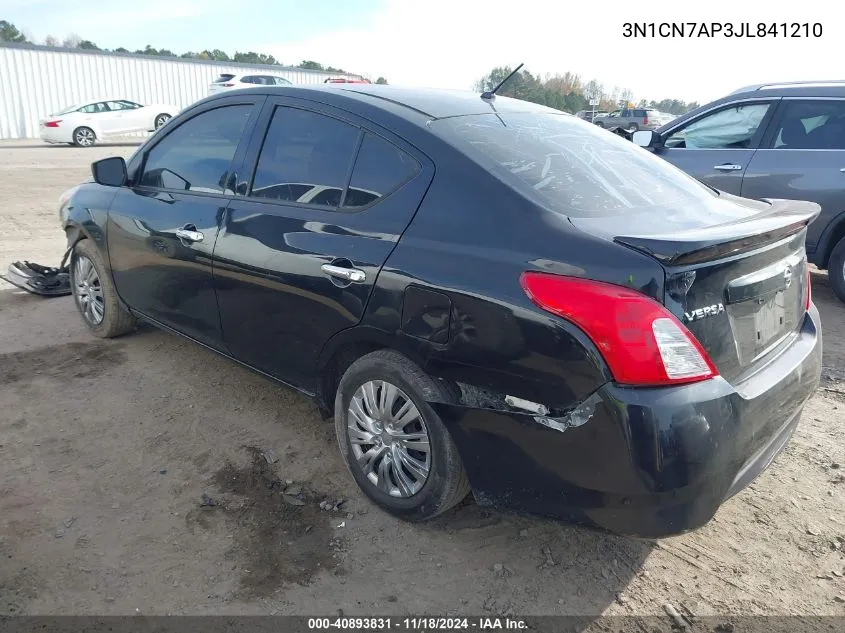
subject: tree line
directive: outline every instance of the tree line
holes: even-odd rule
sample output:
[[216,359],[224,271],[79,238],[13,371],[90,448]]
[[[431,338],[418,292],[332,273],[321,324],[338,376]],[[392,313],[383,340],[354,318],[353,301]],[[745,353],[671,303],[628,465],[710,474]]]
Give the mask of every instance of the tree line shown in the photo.
[[[276,60],[274,56],[252,51],[244,52],[235,51],[231,56],[224,51],[219,49],[198,51],[190,51],[179,54],[165,48],[157,49],[149,45],[143,49],[131,50],[121,47],[112,50],[101,48],[92,41],[85,39],[75,34],[70,34],[61,40],[49,34],[42,43],[47,46],[132,54],[227,62],[285,66],[280,61]],[[0,20],[0,41],[19,43],[36,43],[13,24],[5,20]],[[305,60],[293,67],[302,69],[344,74],[347,72],[342,69],[320,63],[312,60]],[[379,84],[388,84],[387,80],[383,77],[379,77],[375,82]]]
[[[686,102],[677,99],[647,100],[634,101],[633,91],[626,88],[614,87],[609,89],[595,79],[584,81],[580,75],[569,72],[542,77],[525,70],[521,70],[511,77],[497,93],[544,105],[571,113],[591,109],[590,100],[594,98],[599,101],[595,109],[602,111],[612,111],[629,104],[641,107],[647,107],[675,115],[683,114],[699,106],[698,102]],[[475,87],[480,92],[492,89],[508,76],[514,70],[509,67],[497,67],[477,82]]]

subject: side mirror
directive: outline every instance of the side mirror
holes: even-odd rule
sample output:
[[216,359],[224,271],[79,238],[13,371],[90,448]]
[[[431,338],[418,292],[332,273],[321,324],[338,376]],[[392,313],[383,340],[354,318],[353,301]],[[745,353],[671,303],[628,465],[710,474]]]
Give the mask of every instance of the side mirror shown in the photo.
[[658,148],[661,144],[661,137],[652,130],[642,130],[634,132],[632,140],[634,144],[644,148]]
[[126,162],[122,157],[109,157],[92,163],[92,174],[95,182],[101,185],[113,187],[120,187],[126,184],[128,178]]

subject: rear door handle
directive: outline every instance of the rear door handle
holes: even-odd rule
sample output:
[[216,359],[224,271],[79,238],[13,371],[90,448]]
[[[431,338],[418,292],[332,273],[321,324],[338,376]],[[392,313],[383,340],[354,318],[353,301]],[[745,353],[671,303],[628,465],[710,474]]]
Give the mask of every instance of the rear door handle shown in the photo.
[[179,229],[177,229],[175,233],[177,237],[183,240],[191,242],[198,242],[202,241],[204,237],[203,233],[196,230],[194,226],[189,225]]
[[723,164],[714,166],[714,169],[721,171],[736,171],[742,169],[742,165],[726,163],[727,164]]
[[366,279],[366,275],[364,271],[353,268],[349,268],[327,264],[321,265],[321,269],[326,275],[347,281],[358,283],[364,282]]

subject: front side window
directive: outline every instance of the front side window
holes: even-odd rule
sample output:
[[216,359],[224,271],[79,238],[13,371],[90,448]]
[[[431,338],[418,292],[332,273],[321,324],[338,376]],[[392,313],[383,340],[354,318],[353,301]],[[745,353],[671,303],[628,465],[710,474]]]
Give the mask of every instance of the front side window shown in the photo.
[[150,187],[210,193],[224,193],[227,174],[246,126],[252,107],[248,105],[232,105],[206,111],[188,120],[172,131],[150,150],[145,160],[140,185]]
[[431,122],[430,129],[498,178],[535,203],[573,218],[603,218],[643,212],[659,218],[680,211],[694,213],[707,207],[718,194],[664,160],[620,137],[606,132],[589,123],[565,114],[500,113],[496,114],[445,118]]
[[279,201],[304,203],[337,208],[347,180],[360,132],[358,128],[333,118],[312,112],[288,107],[278,107],[275,111],[260,153],[250,195]]
[[772,144],[772,149],[845,149],[845,101],[829,101],[814,100],[810,101],[790,101],[786,103],[783,115],[778,125]]
[[704,116],[686,125],[678,131],[672,133],[663,144],[667,148],[706,149],[746,149],[751,147],[752,142],[771,104],[762,103],[732,106]]

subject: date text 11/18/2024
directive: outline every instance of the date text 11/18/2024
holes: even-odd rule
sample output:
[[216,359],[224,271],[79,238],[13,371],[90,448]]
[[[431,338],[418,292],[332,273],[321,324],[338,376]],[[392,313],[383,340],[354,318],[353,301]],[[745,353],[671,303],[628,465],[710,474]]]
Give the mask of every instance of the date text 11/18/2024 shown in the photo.
[[711,38],[715,37],[742,38],[821,38],[824,30],[821,23],[800,23],[794,22],[768,23],[762,22],[756,23],[744,22],[738,23],[724,22],[649,22],[635,23],[625,22],[622,32],[624,38]]
[[308,618],[308,630],[386,631],[392,630],[409,632],[432,631],[465,630],[523,630],[528,628],[525,621],[517,618],[501,617],[481,617],[477,618],[455,617],[451,618],[439,617],[407,617],[401,618],[379,617],[328,617],[324,618]]

